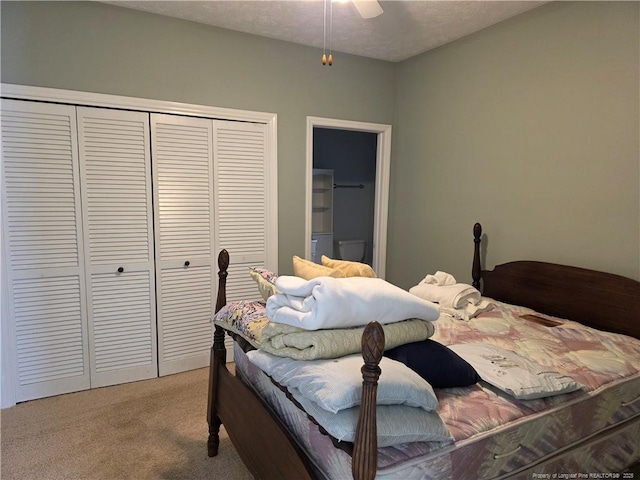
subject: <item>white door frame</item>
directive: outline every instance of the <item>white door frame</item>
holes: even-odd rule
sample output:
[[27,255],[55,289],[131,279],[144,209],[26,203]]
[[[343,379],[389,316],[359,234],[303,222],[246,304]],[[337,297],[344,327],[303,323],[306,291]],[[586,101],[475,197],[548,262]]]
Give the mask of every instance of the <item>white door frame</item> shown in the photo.
[[343,120],[308,116],[307,121],[306,152],[306,202],[305,225],[305,255],[307,259],[311,258],[312,220],[312,184],[313,162],[313,131],[315,127],[368,132],[377,134],[374,226],[373,239],[373,257],[372,266],[377,275],[381,278],[385,278],[386,268],[386,256],[388,209],[390,173],[391,143],[391,125]]

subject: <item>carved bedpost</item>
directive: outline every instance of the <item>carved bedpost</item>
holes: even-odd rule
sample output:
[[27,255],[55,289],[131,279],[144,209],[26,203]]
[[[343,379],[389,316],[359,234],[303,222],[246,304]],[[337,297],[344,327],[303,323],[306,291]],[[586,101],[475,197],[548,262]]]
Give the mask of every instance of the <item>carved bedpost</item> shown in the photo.
[[[208,400],[207,419],[209,427],[209,435],[207,444],[208,448],[208,457],[217,456],[219,444],[219,431],[221,423],[216,411],[216,403],[218,380],[218,368],[226,364],[226,350],[224,342],[224,338],[225,334],[222,328],[215,326],[213,343],[210,355],[209,395]],[[227,250],[222,249],[219,254],[218,259],[219,272],[218,292],[215,310],[216,314],[226,303],[226,280],[228,275],[229,257]]]
[[216,314],[222,307],[226,305],[226,280],[229,272],[227,272],[230,260],[228,251],[224,249],[219,252],[218,258],[218,264],[219,270],[218,275],[219,279],[217,300],[215,308]]
[[472,280],[473,278],[472,286],[480,291],[481,268],[480,255],[480,247],[482,231],[482,227],[480,223],[476,223],[473,228],[474,242],[474,251],[472,269]]
[[363,377],[363,388],[361,405],[352,459],[352,473],[355,480],[371,480],[375,477],[377,469],[377,445],[376,402],[378,380],[381,373],[379,365],[384,351],[384,331],[378,322],[373,321],[368,324],[364,331],[362,338],[362,353],[364,364],[361,370]]

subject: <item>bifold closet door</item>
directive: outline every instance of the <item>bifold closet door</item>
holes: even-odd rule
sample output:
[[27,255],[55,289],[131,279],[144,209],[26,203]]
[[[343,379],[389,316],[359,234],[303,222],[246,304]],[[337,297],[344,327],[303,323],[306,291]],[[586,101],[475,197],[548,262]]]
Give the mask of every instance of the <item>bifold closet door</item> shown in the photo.
[[231,258],[227,283],[227,302],[245,299],[261,300],[257,286],[248,273],[250,267],[266,267],[268,238],[267,166],[266,161],[267,147],[266,126],[261,124],[215,120],[214,125],[214,142],[216,210],[216,249],[228,249]]
[[155,224],[158,307],[158,338],[159,374],[164,375],[207,366],[212,342],[212,328],[211,319],[215,303],[216,285],[215,279],[214,230],[212,132],[212,121],[207,119],[156,114],[151,115],[155,209]]
[[8,275],[9,331],[3,330],[2,335],[11,335],[13,368],[17,402],[90,388],[90,376],[82,236],[79,174],[75,107],[22,101],[2,100],[1,124],[2,134],[2,164],[3,170],[2,199],[6,270]]
[[157,355],[152,193],[150,151],[149,118],[148,113],[77,107],[78,131],[83,213],[84,242],[86,257],[89,341],[91,360],[91,386],[96,387],[157,377]]
[[[276,208],[268,204],[267,150],[268,146],[266,125],[261,124],[215,120],[214,125],[214,164],[216,220],[216,252],[223,248],[229,251],[231,261],[226,286],[227,302],[243,300],[262,300],[256,284],[249,274],[249,267],[267,267],[267,247],[273,235],[269,235],[269,227],[277,229],[277,225],[269,225],[269,208]],[[233,341],[228,335],[225,339],[228,361],[232,360]]]

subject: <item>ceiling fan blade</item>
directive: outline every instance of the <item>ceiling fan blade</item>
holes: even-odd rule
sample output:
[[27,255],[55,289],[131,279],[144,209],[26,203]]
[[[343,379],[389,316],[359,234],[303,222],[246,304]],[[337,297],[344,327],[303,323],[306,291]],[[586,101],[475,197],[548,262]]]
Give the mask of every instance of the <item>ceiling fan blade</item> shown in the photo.
[[364,19],[374,18],[382,14],[383,10],[377,0],[352,0],[352,2],[360,14]]

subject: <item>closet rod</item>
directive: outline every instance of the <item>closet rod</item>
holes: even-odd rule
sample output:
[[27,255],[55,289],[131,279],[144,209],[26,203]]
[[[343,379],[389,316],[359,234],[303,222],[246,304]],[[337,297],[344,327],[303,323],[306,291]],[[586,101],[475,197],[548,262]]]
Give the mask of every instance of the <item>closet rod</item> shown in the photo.
[[346,185],[334,184],[333,187],[336,188],[353,188],[364,189],[365,186],[363,184],[351,185]]

